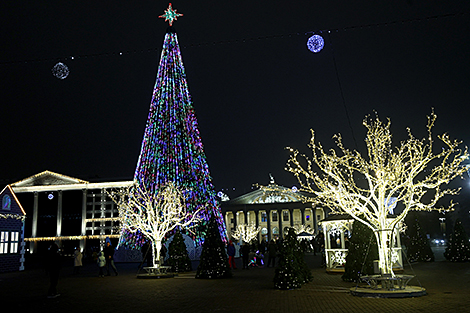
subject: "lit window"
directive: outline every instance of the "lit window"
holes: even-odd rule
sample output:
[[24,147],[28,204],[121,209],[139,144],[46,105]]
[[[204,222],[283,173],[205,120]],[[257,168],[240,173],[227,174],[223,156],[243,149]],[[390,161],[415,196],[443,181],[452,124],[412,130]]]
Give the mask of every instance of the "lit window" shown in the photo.
[[1,231],[0,234],[0,254],[14,253],[18,253],[19,241],[19,232],[13,232],[9,233],[8,231]]
[[283,211],[283,221],[289,221],[289,212],[287,211]]
[[267,216],[266,212],[261,212],[261,222],[267,222]]
[[3,210],[11,210],[11,199],[9,195],[4,195],[2,199],[2,206]]
[[306,221],[309,221],[310,219],[310,215],[307,215],[306,217]]
[[9,233],[5,231],[1,231],[3,232],[0,232],[0,254],[4,254],[8,253],[8,243]]
[[11,234],[10,249],[10,253],[18,253],[19,239],[19,232],[12,232]]
[[277,222],[278,220],[278,216],[277,211],[273,211],[272,214],[272,220],[273,222]]

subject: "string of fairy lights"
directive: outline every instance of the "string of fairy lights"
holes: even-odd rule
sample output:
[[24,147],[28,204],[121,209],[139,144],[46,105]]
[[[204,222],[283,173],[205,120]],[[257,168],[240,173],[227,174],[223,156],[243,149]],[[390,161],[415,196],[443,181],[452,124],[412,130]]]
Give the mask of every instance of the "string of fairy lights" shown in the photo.
[[[338,28],[330,28],[307,31],[301,31],[293,33],[287,33],[244,38],[238,38],[208,42],[192,43],[180,46],[182,49],[229,44],[244,44],[252,42],[286,38],[300,36],[309,36],[306,46],[310,46],[309,41],[313,41],[312,36],[317,35],[317,40],[322,40],[318,38],[323,34],[361,30],[373,28],[377,28],[393,26],[403,24],[410,24],[445,19],[461,17],[469,14],[470,12],[457,12],[452,13],[407,19],[378,23],[373,23],[347,26]],[[83,59],[131,55],[141,53],[150,53],[162,51],[159,47],[152,47],[154,48],[127,50],[113,51],[100,53],[78,54],[71,54],[67,56],[21,60],[10,60],[0,62],[0,65],[37,63],[44,62],[49,62],[60,61],[57,64],[67,61],[71,61],[79,59]],[[54,71],[58,71],[60,77],[66,76],[69,70],[59,65]]]

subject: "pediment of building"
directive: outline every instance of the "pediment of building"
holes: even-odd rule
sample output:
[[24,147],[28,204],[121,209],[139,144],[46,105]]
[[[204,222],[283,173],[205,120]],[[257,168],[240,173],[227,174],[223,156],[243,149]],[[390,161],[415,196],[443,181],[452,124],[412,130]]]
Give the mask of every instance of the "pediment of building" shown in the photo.
[[47,170],[37,174],[24,179],[15,183],[11,184],[12,187],[25,187],[44,186],[65,185],[86,184],[89,182],[64,175],[52,172]]
[[300,202],[305,199],[305,195],[294,189],[278,185],[273,182],[266,186],[262,186],[258,185],[259,189],[238,197],[232,200],[228,201],[231,204],[270,204],[275,203],[296,202]]

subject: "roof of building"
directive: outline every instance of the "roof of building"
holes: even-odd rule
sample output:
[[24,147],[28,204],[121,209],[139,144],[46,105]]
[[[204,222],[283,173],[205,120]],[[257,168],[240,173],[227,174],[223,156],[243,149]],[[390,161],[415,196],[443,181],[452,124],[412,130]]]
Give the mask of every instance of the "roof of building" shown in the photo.
[[95,183],[91,183],[87,181],[61,174],[60,174],[46,170],[42,172],[19,181],[10,185],[13,190],[17,193],[26,192],[46,191],[65,190],[97,189],[104,188],[115,188],[128,186],[132,184],[132,181],[107,182]]
[[308,194],[300,191],[295,188],[290,188],[277,185],[271,175],[271,181],[267,186],[257,185],[259,184],[254,185],[259,188],[258,189],[245,194],[231,200],[225,202],[226,205],[260,204],[276,203],[295,202],[308,202],[309,196]]

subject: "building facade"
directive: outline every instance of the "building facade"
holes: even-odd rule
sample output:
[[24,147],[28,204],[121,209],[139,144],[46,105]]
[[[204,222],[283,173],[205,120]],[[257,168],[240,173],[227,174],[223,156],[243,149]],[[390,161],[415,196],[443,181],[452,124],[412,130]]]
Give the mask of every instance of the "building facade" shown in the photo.
[[19,271],[24,270],[25,253],[24,236],[24,230],[25,212],[21,204],[10,186],[6,186],[0,194],[0,198],[2,205],[0,212],[0,273],[3,272]]
[[319,221],[325,218],[325,211],[321,208],[308,201],[307,195],[300,192],[295,189],[283,187],[276,184],[272,178],[270,184],[266,186],[258,186],[258,189],[231,200],[221,202],[221,208],[224,216],[227,229],[227,235],[229,239],[233,239],[233,235],[238,225],[252,225],[260,230],[257,237],[259,241],[268,241],[275,239],[283,238],[287,228],[293,227],[299,229],[310,229],[313,234],[317,234],[319,230]]
[[115,239],[119,238],[120,228],[120,220],[117,208],[113,201],[107,196],[107,190],[124,187],[131,185],[132,181],[92,183],[49,171],[45,171],[10,185],[12,190],[24,201],[27,214],[25,230],[25,239],[28,252],[35,253],[44,248],[40,244],[54,241],[60,243],[60,246],[72,250],[79,247],[83,251],[86,246],[94,245],[103,246],[106,238]]

